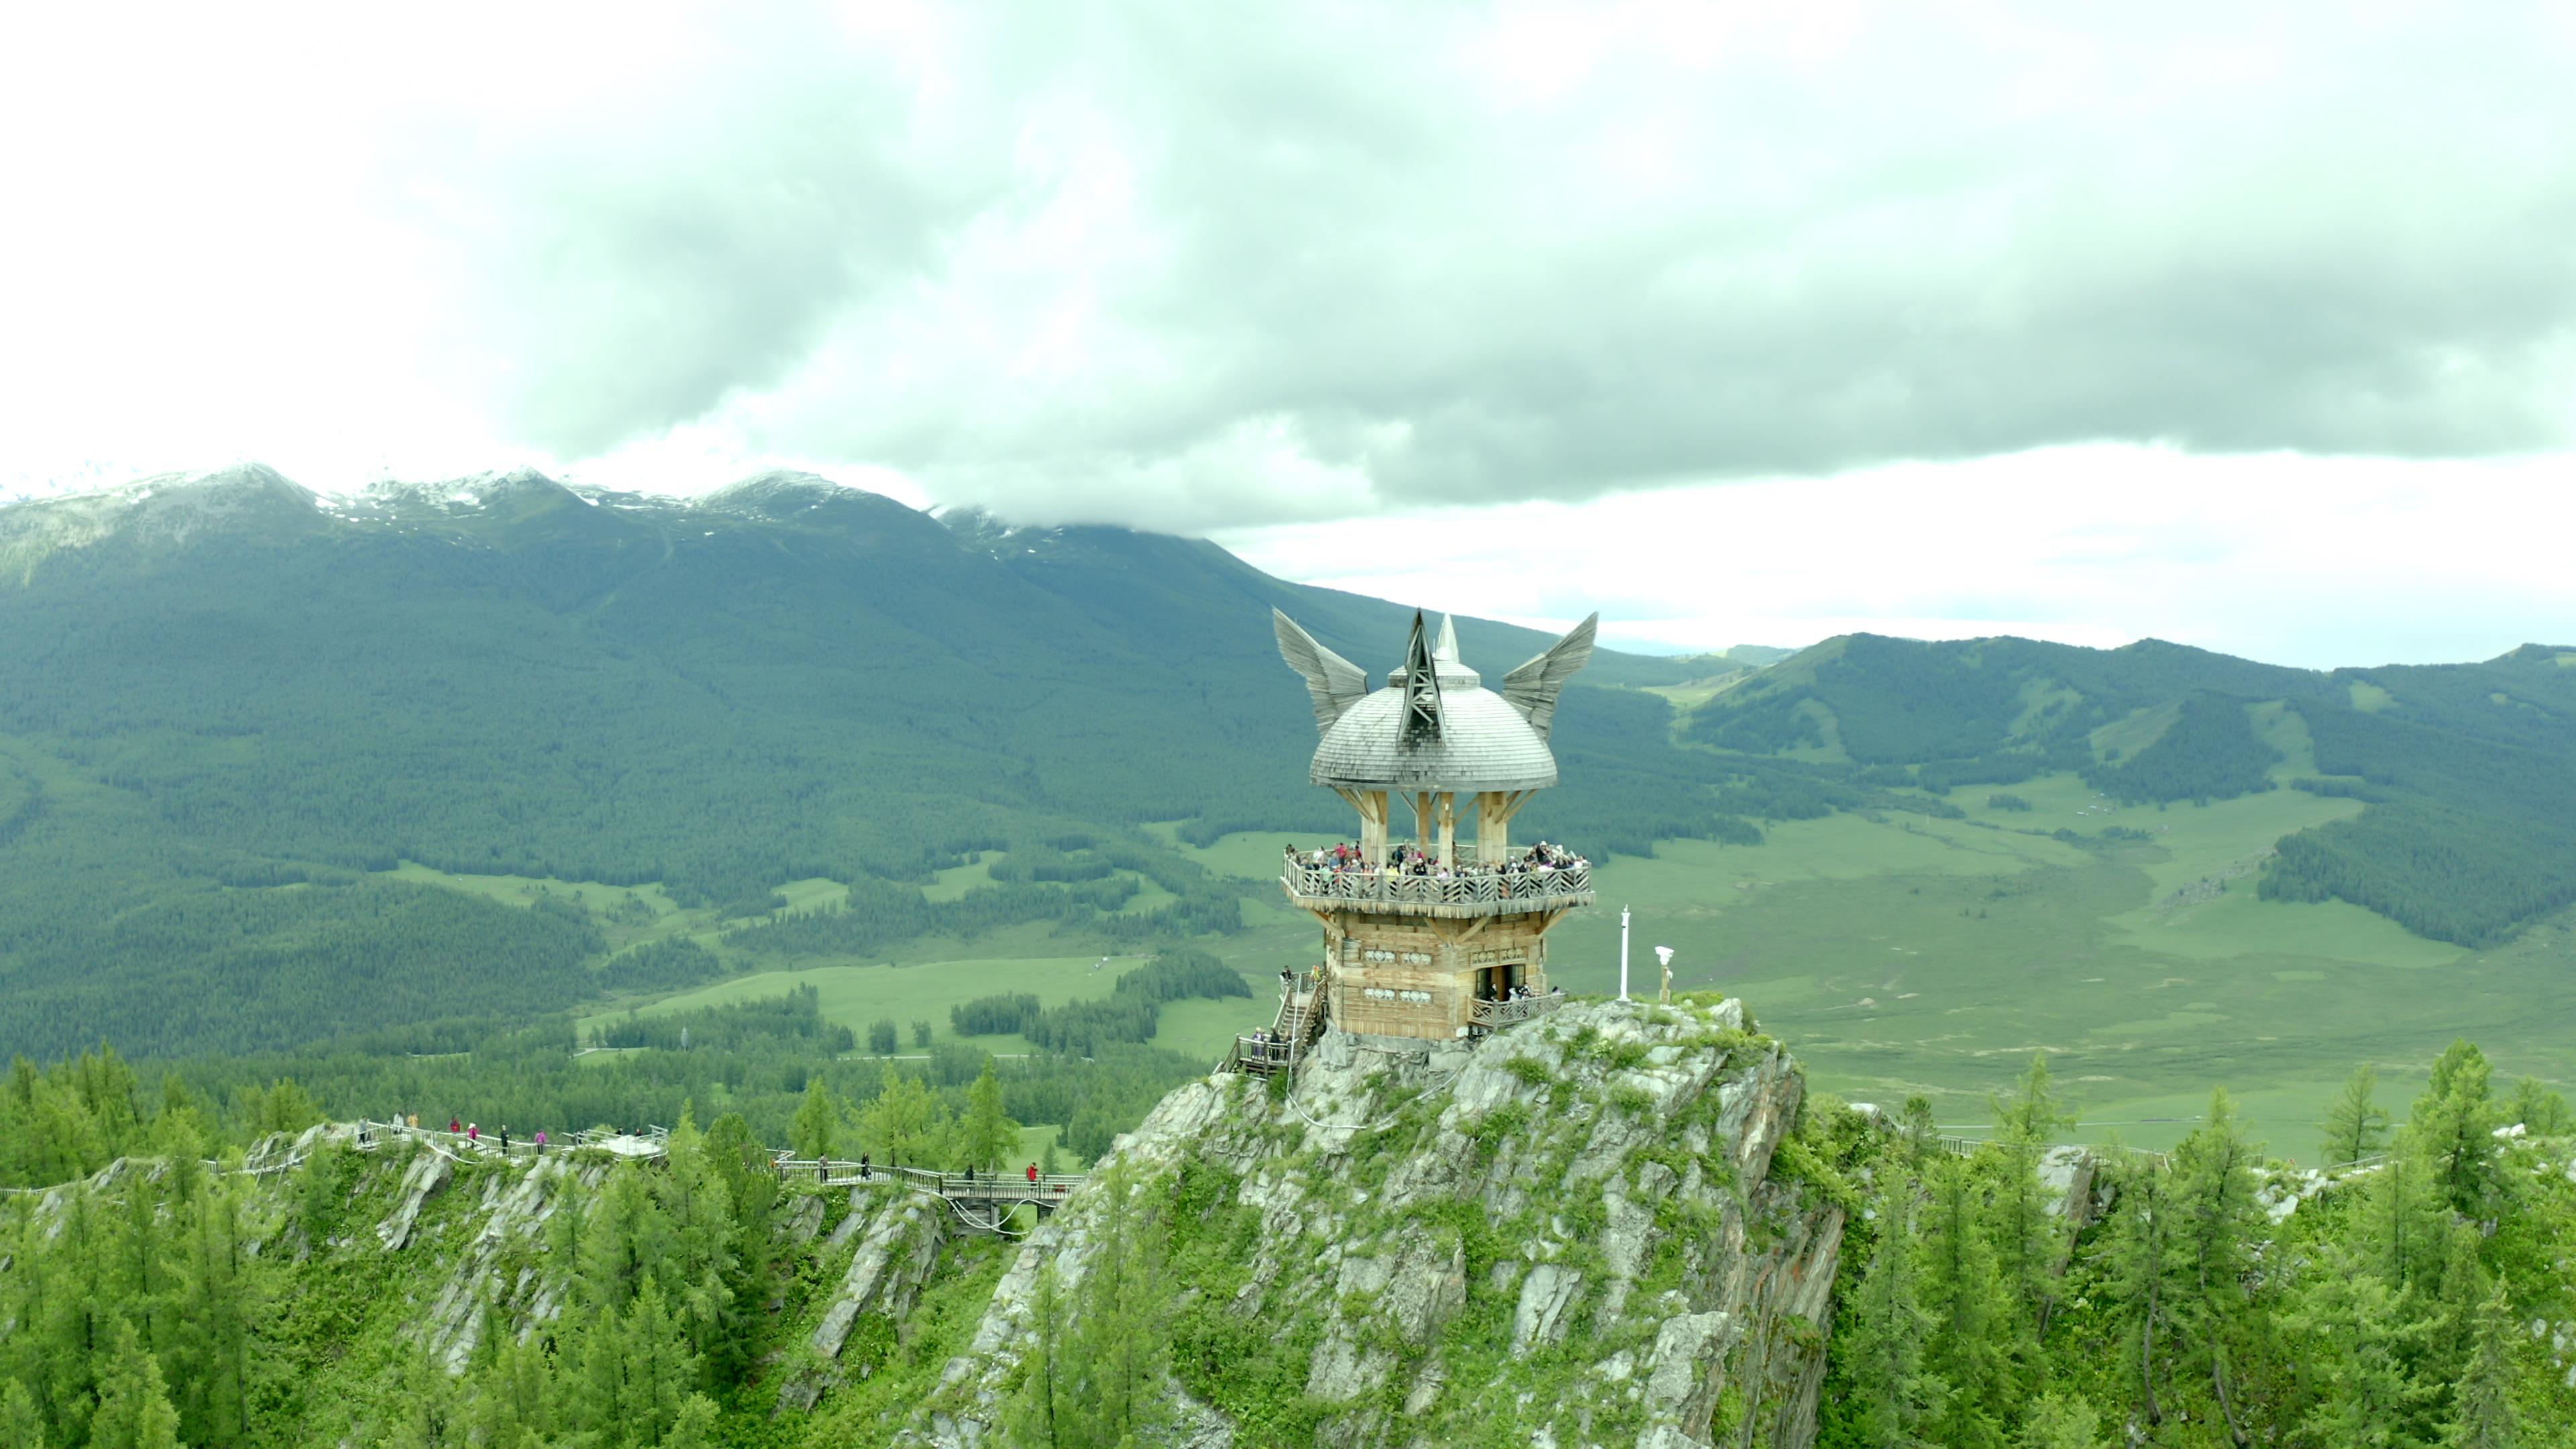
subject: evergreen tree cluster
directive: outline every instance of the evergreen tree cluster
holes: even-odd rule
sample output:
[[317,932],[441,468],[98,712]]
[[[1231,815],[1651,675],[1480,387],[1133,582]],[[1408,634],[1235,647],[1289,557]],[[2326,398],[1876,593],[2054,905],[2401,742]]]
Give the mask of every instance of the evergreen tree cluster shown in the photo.
[[2175,721],[2151,743],[2124,761],[2090,767],[2084,774],[2089,783],[2125,803],[2148,803],[2189,799],[2204,803],[2273,789],[2268,772],[2279,760],[2278,752],[2255,736],[2244,701],[2199,691],[2183,698]]
[[961,1036],[1018,1034],[1038,1017],[1042,1007],[1034,993],[1004,993],[979,998],[951,1007],[951,1028]]
[[[523,1141],[541,1128],[557,1138],[591,1126],[635,1127],[674,1123],[689,1102],[719,1105],[765,1143],[787,1144],[795,1115],[817,1089],[828,1093],[837,1113],[857,1121],[888,1091],[918,1092],[941,1121],[964,1120],[973,1112],[971,1093],[989,1066],[1003,1107],[1014,1122],[1055,1126],[1066,1149],[1081,1161],[1096,1157],[1174,1087],[1205,1072],[1205,1062],[1146,1044],[1101,1041],[1089,1052],[997,1062],[971,1048],[943,1044],[926,1062],[834,1060],[822,1052],[844,1040],[848,1029],[820,1018],[810,989],[781,998],[638,1020],[654,1028],[643,1046],[608,1057],[579,1057],[571,1027],[431,1026],[306,1053],[130,1063],[109,1049],[40,1067],[20,1057],[0,1088],[0,1187],[47,1187],[88,1175],[122,1156],[208,1158],[322,1121],[417,1115],[423,1127],[475,1121],[489,1134],[507,1125]],[[958,1167],[943,1128],[919,1165]],[[689,1026],[689,1047],[679,1050],[664,1021]],[[463,1048],[418,1056],[419,1046],[456,1047]]]
[[1818,1443],[1838,1449],[1938,1446],[2111,1445],[2505,1446],[2563,1442],[2576,1420],[2554,1364],[2516,1323],[2566,1313],[2559,1245],[2576,1220],[2564,1166],[2568,1127],[2566,1103],[2531,1082],[2507,1099],[2492,1090],[2485,1058],[2465,1042],[2447,1050],[2393,1141],[2367,1072],[2358,1073],[2323,1125],[2328,1162],[2369,1164],[2282,1216],[2266,1194],[2264,1162],[2222,1090],[2203,1124],[2168,1155],[2110,1152],[2085,1199],[2057,1208],[2039,1179],[2040,1155],[2065,1122],[2041,1060],[1998,1106],[1994,1139],[1962,1157],[1919,1128],[1887,1140],[1854,1169],[1875,1191],[1848,1244]]

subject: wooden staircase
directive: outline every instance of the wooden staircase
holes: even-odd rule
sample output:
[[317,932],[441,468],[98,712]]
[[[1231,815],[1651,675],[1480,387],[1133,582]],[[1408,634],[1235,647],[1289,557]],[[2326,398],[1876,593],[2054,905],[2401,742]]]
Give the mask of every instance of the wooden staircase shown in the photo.
[[1272,1026],[1266,1035],[1238,1035],[1222,1070],[1266,1077],[1283,1070],[1291,1072],[1321,1034],[1327,1013],[1322,978],[1314,973],[1298,977],[1285,986]]

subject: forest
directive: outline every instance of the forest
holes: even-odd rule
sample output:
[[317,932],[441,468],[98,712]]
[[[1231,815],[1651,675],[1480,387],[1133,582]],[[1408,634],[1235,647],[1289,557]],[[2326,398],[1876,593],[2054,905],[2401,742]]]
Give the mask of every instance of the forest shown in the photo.
[[[1920,1098],[1886,1114],[1812,1097],[1777,1150],[1771,1173],[1847,1210],[1817,1441],[1827,1449],[2110,1449],[2232,1449],[2267,1443],[2311,1449],[2498,1449],[2566,1442],[2576,1422],[2566,1360],[2576,1301],[2558,1264],[2576,1224],[2576,1119],[2559,1095],[2527,1080],[2507,1090],[2464,1041],[2444,1052],[2398,1124],[2363,1069],[2318,1129],[2325,1172],[2284,1173],[2248,1138],[2225,1092],[2171,1153],[2093,1148],[2071,1180],[2049,1150],[2070,1121],[2043,1056],[1995,1103],[1992,1135],[1976,1143],[1940,1136]],[[297,1130],[333,1091],[403,1090],[391,1081],[199,1085],[96,1055],[12,1074],[1,1142],[47,1141],[59,1164],[9,1163],[40,1176],[104,1150],[158,1152],[174,1167],[72,1192],[42,1228],[23,1194],[0,1203],[1,1426],[11,1445],[265,1445],[325,1410],[309,1388],[346,1351],[373,1257],[321,1251],[385,1208],[353,1197],[358,1160],[324,1148],[295,1171],[282,1226],[249,1178],[221,1171],[247,1133]],[[369,1408],[391,1445],[829,1443],[891,1408],[864,1393],[810,1422],[770,1420],[754,1364],[770,1333],[757,1305],[803,1294],[771,1225],[785,1206],[767,1151],[1008,1168],[1024,1113],[1057,1113],[1074,1064],[1015,1080],[1007,1065],[971,1053],[953,1069],[812,1075],[801,1090],[759,1093],[759,1116],[682,1105],[666,1167],[618,1169],[550,1220],[548,1255],[572,1266],[570,1303],[554,1329],[521,1341],[488,1335],[454,1375],[400,1340],[370,1342]],[[1114,1175],[1101,1186],[1118,1272],[1037,1285],[1039,1345],[1010,1406],[1016,1423],[1050,1423],[1048,1442],[1113,1444],[1153,1423],[1121,1383],[1170,1374],[1223,1402],[1296,1392],[1231,1373],[1249,1327],[1190,1294],[1229,1240],[1207,1228],[1225,1173],[1191,1166],[1153,1198]],[[873,1342],[860,1356],[934,1374],[950,1328],[934,1317],[920,1346]],[[757,1022],[794,1023],[810,1005],[792,1000],[735,1011],[737,1059],[756,1054]],[[1249,1443],[1291,1442],[1295,1416],[1246,1422]],[[986,1293],[999,1260],[965,1253],[965,1292]],[[469,1095],[480,1070],[451,1064],[437,1099]],[[1049,1376],[1050,1357],[1121,1371]],[[93,1135],[76,1151],[57,1133],[66,1121]],[[279,1246],[246,1251],[247,1223]]]
[[2319,1129],[2329,1172],[2302,1177],[2271,1172],[2221,1089],[2201,1125],[2169,1154],[2101,1150],[2096,1173],[2063,1208],[2040,1170],[2047,1149],[2069,1122],[2041,1058],[1996,1105],[1992,1139],[1971,1146],[1937,1136],[1919,1098],[1887,1132],[1830,1109],[1803,1122],[1797,1160],[1855,1211],[1844,1249],[1820,1443],[1827,1448],[2106,1449],[2110,1444],[2490,1449],[2566,1442],[2576,1430],[2576,1394],[2565,1384],[2566,1325],[2576,1311],[2560,1262],[2576,1217],[2567,1103],[2534,1082],[2504,1092],[2476,1047],[2461,1041],[2434,1062],[2429,1084],[2394,1131],[2364,1068]]
[[[918,934],[1052,920],[1091,945],[1153,944],[1232,928],[1234,892],[1137,827],[1183,821],[1192,840],[1239,827],[1337,830],[1344,810],[1304,778],[1313,731],[1300,683],[1277,659],[1267,611],[1276,603],[1370,668],[1391,665],[1411,614],[1394,604],[1272,580],[1205,543],[1109,529],[1008,530],[965,515],[946,521],[820,480],[766,479],[694,502],[577,494],[533,473],[486,481],[472,503],[392,491],[331,509],[265,469],[245,469],[137,502],[102,533],[44,501],[0,508],[0,529],[22,569],[0,595],[0,1050],[58,1056],[109,1038],[138,1053],[257,1052],[404,1021],[494,1010],[545,1011],[615,991],[682,985],[707,964],[676,949],[643,954],[604,973],[579,924],[380,879],[403,861],[454,874],[660,886],[682,907],[763,916],[781,883],[825,878],[850,888],[850,909],[737,937],[744,952],[871,951]],[[1703,766],[1670,741],[1664,701],[1603,686],[1678,681],[1687,667],[1603,650],[1559,718],[1569,784],[1523,817],[1530,829],[1641,851],[1660,835],[1739,831],[1712,800],[1668,787]],[[1550,642],[1531,630],[1467,619],[1460,634],[1484,667],[1507,670]],[[991,892],[960,904],[919,898],[932,873],[1008,847]],[[1164,884],[1178,901],[1125,914],[1123,873]]]
[[[975,1084],[988,1076],[1017,1124],[1057,1127],[1069,1161],[1089,1162],[1174,1086],[1204,1073],[1208,1063],[1146,1044],[1146,1037],[1081,1038],[1089,1058],[1069,1050],[1002,1062],[970,1047],[942,1043],[922,1063],[835,1059],[851,1045],[849,1029],[822,1019],[812,987],[764,1001],[733,1003],[612,1023],[598,1034],[611,1052],[581,1057],[571,1026],[558,1019],[528,1027],[493,1019],[429,1023],[293,1052],[132,1062],[106,1047],[40,1067],[20,1056],[0,1094],[0,1187],[44,1187],[91,1173],[122,1156],[172,1154],[204,1159],[321,1121],[417,1115],[425,1125],[453,1120],[561,1135],[592,1126],[671,1125],[687,1107],[739,1116],[759,1141],[784,1146],[815,1101],[826,1102],[835,1141],[869,1142],[868,1115],[893,1091],[930,1125],[905,1130],[923,1165],[964,1166],[951,1151],[950,1125],[969,1119]],[[1153,995],[1142,989],[1112,998],[1152,1011]]]

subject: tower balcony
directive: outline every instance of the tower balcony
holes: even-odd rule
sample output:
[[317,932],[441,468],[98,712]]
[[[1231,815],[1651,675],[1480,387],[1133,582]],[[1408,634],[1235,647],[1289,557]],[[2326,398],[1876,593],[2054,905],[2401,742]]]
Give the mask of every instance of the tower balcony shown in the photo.
[[1293,905],[1315,912],[1363,911],[1372,914],[1454,919],[1554,912],[1595,901],[1589,864],[1503,869],[1472,865],[1448,875],[1411,875],[1382,867],[1288,864],[1280,882]]

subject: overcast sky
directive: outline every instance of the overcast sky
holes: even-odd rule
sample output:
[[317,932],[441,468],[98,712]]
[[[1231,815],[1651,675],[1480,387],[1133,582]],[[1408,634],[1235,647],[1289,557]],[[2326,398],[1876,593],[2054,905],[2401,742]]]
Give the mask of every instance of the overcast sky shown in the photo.
[[977,503],[1022,522],[1107,521],[1213,536],[1282,574],[1544,623],[1601,607],[1614,643],[1802,643],[1848,626],[1932,636],[2015,632],[2100,644],[2152,634],[2299,664],[2478,657],[2529,639],[2576,642],[2575,532],[2576,8],[2560,4],[1615,3],[1224,6],[1180,1],[1101,5],[6,7],[0,36],[0,492],[54,491],[251,457],[323,490],[531,463],[580,482],[691,493],[785,462],[920,502]]

